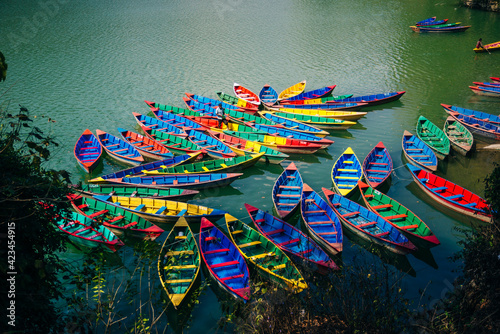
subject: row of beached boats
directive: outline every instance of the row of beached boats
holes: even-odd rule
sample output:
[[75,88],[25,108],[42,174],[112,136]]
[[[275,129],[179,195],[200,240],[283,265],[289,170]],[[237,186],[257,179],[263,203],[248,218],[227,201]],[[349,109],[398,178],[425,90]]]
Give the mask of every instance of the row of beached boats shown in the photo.
[[460,24],[462,22],[448,23],[448,19],[442,19],[438,20],[435,16],[418,22],[414,25],[409,27],[415,32],[457,32],[464,31],[471,27],[470,25],[465,26]]

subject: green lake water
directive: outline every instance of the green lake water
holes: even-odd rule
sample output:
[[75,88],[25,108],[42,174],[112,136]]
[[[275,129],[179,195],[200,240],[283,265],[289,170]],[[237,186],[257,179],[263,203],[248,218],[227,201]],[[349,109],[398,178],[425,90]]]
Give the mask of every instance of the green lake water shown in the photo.
[[[386,260],[398,270],[409,272],[403,282],[409,298],[419,299],[419,289],[426,289],[426,304],[432,304],[450,290],[458,265],[448,259],[460,249],[457,243],[461,237],[454,227],[470,226],[470,220],[452,212],[438,209],[413,182],[402,155],[401,140],[404,129],[414,132],[418,116],[423,115],[441,128],[447,116],[440,104],[445,103],[495,114],[499,113],[500,99],[475,96],[468,87],[474,81],[489,81],[489,76],[500,76],[500,54],[475,54],[472,50],[480,36],[485,44],[500,40],[500,15],[461,8],[455,0],[435,1],[379,1],[375,0],[303,1],[242,1],[238,0],[188,1],[73,1],[63,0],[21,1],[5,0],[0,3],[0,47],[9,65],[7,81],[2,84],[2,92],[11,87],[3,97],[12,113],[20,102],[39,120],[36,125],[57,138],[62,145],[54,151],[48,167],[69,170],[73,182],[84,181],[89,178],[78,166],[73,154],[74,143],[85,129],[102,129],[118,136],[117,127],[137,129],[131,112],[147,113],[146,100],[183,107],[182,97],[188,92],[215,98],[215,91],[231,92],[234,81],[258,93],[266,82],[279,92],[302,80],[307,80],[307,90],[335,84],[334,95],[348,94],[361,95],[405,90],[406,94],[398,101],[366,109],[369,113],[348,131],[331,131],[329,138],[336,142],[328,148],[313,155],[294,155],[289,159],[296,163],[305,182],[318,192],[324,187],[332,187],[330,172],[334,162],[347,147],[351,147],[361,161],[375,144],[382,141],[390,151],[395,169],[387,194],[406,206],[424,220],[441,241],[441,245],[423,253],[406,256],[403,261]],[[224,210],[245,221],[250,221],[242,204],[248,203],[265,210],[272,211],[271,188],[282,170],[281,166],[258,163],[228,187],[204,191],[190,202]],[[466,158],[453,153],[447,162],[440,162],[438,174],[480,195],[484,193],[483,180],[500,160],[500,154],[490,151],[479,151]],[[211,331],[221,313],[216,294],[208,289],[195,309],[190,333]],[[432,16],[473,26],[465,32],[448,34],[414,33],[408,26]],[[360,252],[372,256],[346,237],[343,258],[347,262]],[[124,167],[106,158],[92,176],[118,170]],[[133,248],[126,247],[118,253],[118,266],[126,266],[132,262]],[[77,258],[80,251],[71,247],[66,256]]]

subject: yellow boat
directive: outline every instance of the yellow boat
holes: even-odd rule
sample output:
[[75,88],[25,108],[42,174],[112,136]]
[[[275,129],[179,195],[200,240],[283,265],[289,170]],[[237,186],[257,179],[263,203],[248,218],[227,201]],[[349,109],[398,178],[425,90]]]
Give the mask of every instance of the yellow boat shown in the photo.
[[199,251],[196,240],[185,218],[181,216],[176,223],[165,240],[160,251],[158,261],[158,272],[161,284],[172,304],[177,309],[195,284],[199,279],[200,266],[201,260]]
[[315,116],[329,118],[333,118],[345,120],[350,121],[355,121],[359,119],[367,114],[367,112],[345,111],[338,111],[315,109],[305,109],[283,108],[279,108],[276,110],[273,107],[272,111],[276,111],[290,114],[298,114],[311,116]]
[[301,93],[305,90],[306,80],[304,80],[284,90],[280,93],[278,97],[278,101],[280,100],[287,99],[291,97],[295,96]]
[[488,52],[496,51],[500,50],[500,41],[497,42],[484,45],[484,48],[476,48],[472,49],[477,53]]

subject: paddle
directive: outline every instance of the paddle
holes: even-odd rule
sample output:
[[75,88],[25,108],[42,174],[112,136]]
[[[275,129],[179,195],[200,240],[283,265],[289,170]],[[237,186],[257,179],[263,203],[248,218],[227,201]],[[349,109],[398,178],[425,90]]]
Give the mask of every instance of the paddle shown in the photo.
[[492,53],[487,49],[489,48],[485,47],[483,48],[490,54]]

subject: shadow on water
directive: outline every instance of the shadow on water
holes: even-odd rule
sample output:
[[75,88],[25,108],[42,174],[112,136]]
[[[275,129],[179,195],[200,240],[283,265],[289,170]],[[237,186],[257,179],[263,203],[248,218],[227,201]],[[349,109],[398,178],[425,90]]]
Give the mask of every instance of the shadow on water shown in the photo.
[[350,129],[355,130],[367,130],[367,128],[362,125],[358,120]]
[[328,129],[324,129],[330,133],[330,137],[346,139],[353,139],[353,134],[351,133],[347,130],[340,130]]
[[230,185],[223,187],[206,188],[208,189],[201,189],[199,193],[194,198],[194,200],[199,200],[209,198],[218,197],[229,196],[238,195],[242,195],[243,193],[239,190],[235,188]]
[[435,269],[438,269],[438,265],[430,249],[428,248],[423,247],[419,247],[416,252],[412,253],[413,256],[419,260],[427,264],[431,267]]

